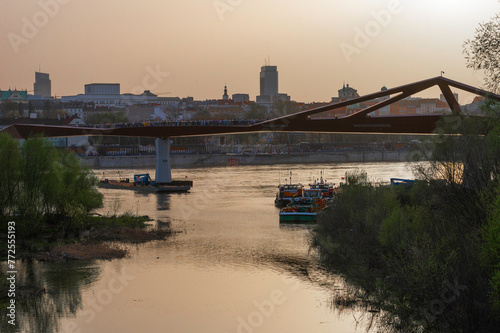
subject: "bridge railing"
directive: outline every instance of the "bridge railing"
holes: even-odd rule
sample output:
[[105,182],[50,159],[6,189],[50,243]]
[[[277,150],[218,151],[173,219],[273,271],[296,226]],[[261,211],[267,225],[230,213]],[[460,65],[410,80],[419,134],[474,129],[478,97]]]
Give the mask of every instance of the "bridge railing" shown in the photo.
[[147,121],[141,122],[119,123],[91,124],[81,125],[76,126],[78,127],[108,128],[126,128],[149,127],[158,127],[169,126],[173,127],[184,126],[248,126],[260,123],[266,120],[262,119],[233,119],[231,120],[189,120],[185,121],[181,120],[167,121]]

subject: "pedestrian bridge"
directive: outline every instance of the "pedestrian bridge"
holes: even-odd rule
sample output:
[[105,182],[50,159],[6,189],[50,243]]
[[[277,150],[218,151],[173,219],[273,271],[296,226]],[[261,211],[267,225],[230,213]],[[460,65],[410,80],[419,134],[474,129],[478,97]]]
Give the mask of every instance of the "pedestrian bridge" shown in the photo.
[[[42,134],[47,137],[92,136],[120,136],[157,138],[156,143],[157,160],[156,179],[158,183],[171,183],[169,154],[171,137],[203,136],[267,132],[304,132],[327,133],[374,133],[397,134],[429,134],[434,132],[437,122],[442,118],[442,114],[428,114],[373,116],[368,115],[377,110],[434,86],[438,86],[443,94],[450,108],[456,113],[462,112],[459,104],[451,91],[451,87],[500,101],[500,95],[442,77],[437,77],[381,91],[344,101],[268,120],[217,122],[154,122],[146,126],[142,123],[121,124],[105,128],[99,127],[85,127],[15,124],[1,130],[16,138],[24,139],[37,134]],[[354,114],[332,118],[314,118],[310,116],[391,95],[392,96]]]

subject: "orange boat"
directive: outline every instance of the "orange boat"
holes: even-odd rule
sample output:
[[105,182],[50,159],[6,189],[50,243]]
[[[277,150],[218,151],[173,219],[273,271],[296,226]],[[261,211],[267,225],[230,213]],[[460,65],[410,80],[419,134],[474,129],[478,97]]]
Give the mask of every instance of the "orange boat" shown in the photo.
[[294,197],[298,197],[302,196],[302,192],[303,188],[301,184],[292,184],[292,172],[290,172],[290,184],[279,185],[277,195],[276,193],[275,205],[280,208],[284,207],[291,203],[291,202]]
[[305,222],[315,222],[319,211],[326,207],[327,199],[323,198],[322,191],[321,189],[304,189],[302,192],[302,196],[298,197],[294,197],[289,205],[281,209],[279,214],[280,222],[284,223]]
[[332,198],[336,195],[335,194],[339,192],[340,188],[339,187],[335,187],[335,183],[329,183],[325,180],[323,180],[323,175],[322,177],[323,172],[321,172],[321,176],[319,180],[320,181],[314,181],[314,183],[310,184],[309,183],[310,189],[318,189],[322,191],[322,197],[325,198]]

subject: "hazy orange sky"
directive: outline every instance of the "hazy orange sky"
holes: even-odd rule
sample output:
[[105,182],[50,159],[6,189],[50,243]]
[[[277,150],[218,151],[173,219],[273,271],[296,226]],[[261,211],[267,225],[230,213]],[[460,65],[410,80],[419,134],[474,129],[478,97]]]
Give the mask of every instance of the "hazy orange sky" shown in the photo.
[[[259,70],[268,56],[272,65],[278,66],[280,92],[288,93],[295,101],[330,101],[345,80],[362,95],[378,90],[384,85],[392,87],[440,75],[443,70],[446,77],[475,86],[482,86],[481,74],[466,68],[463,52],[463,42],[472,37],[479,23],[489,21],[500,9],[500,0],[343,0],[135,0],[3,0],[0,16],[0,90],[13,88],[33,90],[34,71],[48,72],[52,81],[52,94],[57,96],[83,93],[84,84],[95,82],[121,83],[121,93],[149,89],[157,93],[169,93],[161,96],[192,96],[197,99],[221,98],[225,82],[229,93],[248,93],[253,100],[259,93]],[[471,95],[460,93],[460,103],[470,102]],[[439,96],[437,89],[421,96]]]

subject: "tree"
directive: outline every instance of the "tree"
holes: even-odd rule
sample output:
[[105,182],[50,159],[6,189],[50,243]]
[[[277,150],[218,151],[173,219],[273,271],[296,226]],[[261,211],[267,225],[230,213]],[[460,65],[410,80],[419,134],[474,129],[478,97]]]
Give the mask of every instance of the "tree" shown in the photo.
[[18,141],[4,133],[0,133],[0,194],[0,216],[13,215],[17,198],[18,196],[20,176],[21,158],[20,149]]
[[7,101],[6,103],[5,110],[8,111],[16,111],[18,110],[18,106],[17,103],[15,103],[11,101]]
[[54,111],[52,116],[55,118],[59,119],[63,119],[65,117],[69,115],[68,111],[63,109],[58,109]]
[[43,107],[43,116],[46,118],[48,118],[51,112],[52,108],[51,104],[49,100],[46,100]]
[[464,52],[466,55],[467,67],[472,68],[475,70],[484,70],[486,75],[485,82],[487,88],[494,92],[498,91],[500,87],[500,31],[500,14],[498,14],[489,22],[480,24],[476,31],[475,36],[473,40],[467,40],[464,44]]
[[0,219],[5,220],[16,215],[16,219],[19,223],[20,233],[26,236],[36,235],[45,224],[55,225],[65,236],[79,232],[89,212],[102,206],[102,195],[96,190],[97,179],[91,171],[81,166],[76,156],[72,152],[56,150],[47,139],[40,137],[28,138],[20,148],[16,140],[3,133],[0,137]]
[[20,102],[19,101],[17,109],[19,114],[21,117],[24,116],[24,108],[22,103]]
[[36,112],[35,111],[33,105],[31,101],[29,101],[28,106],[28,114],[29,112],[28,116],[32,113]]
[[22,185],[22,191],[21,191],[18,205],[21,215],[31,221],[33,225],[33,230],[37,230],[43,222],[43,215],[50,213],[51,203],[51,197],[54,193],[53,188],[57,183],[56,170],[53,169],[57,157],[55,149],[53,149],[49,141],[40,137],[25,140],[22,147],[21,181]]
[[295,113],[298,111],[298,107],[296,102],[292,101],[288,102],[279,101],[275,103],[274,102],[273,111],[272,109],[273,117],[278,117],[287,115]]
[[8,111],[5,116],[7,118],[16,118],[16,119],[20,117],[21,116],[17,110],[11,110],[13,111]]
[[107,113],[102,113],[96,114],[88,118],[88,123],[93,124],[119,123],[127,123],[130,121],[127,117],[124,112],[105,112]]
[[[391,332],[489,332],[499,325],[500,317],[500,105],[489,100],[484,105],[486,117],[447,115],[438,126],[438,132],[412,153],[419,157],[414,164],[414,172],[420,180],[410,186],[375,187],[353,182],[350,177],[335,201],[318,218],[318,225],[313,234],[313,244],[326,262],[346,279],[358,292],[352,295],[354,304],[361,295],[382,311],[378,320],[391,325]],[[446,303],[441,309],[435,310],[437,295],[444,295],[440,302]],[[454,289],[453,300],[446,298],[451,284]]]
[[9,118],[13,118],[17,116],[15,115],[19,115],[18,110],[18,104],[8,100],[2,102],[2,109],[4,117]]
[[262,105],[255,103],[251,103],[250,106],[250,110],[247,114],[247,119],[265,119],[266,117],[266,107]]

